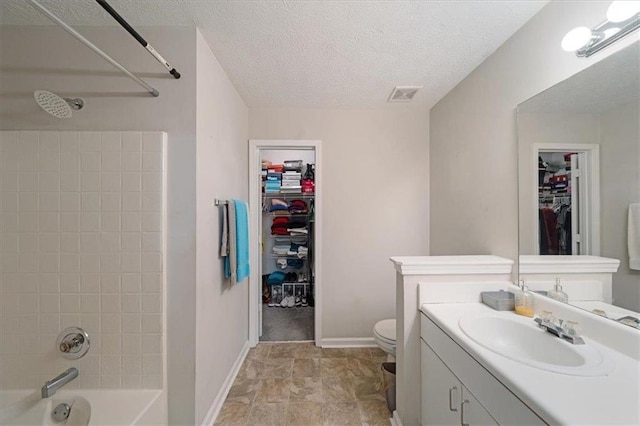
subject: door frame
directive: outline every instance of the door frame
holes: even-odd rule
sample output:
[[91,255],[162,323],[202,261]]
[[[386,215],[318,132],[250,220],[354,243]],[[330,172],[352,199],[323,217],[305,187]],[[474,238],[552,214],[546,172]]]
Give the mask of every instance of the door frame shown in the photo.
[[250,223],[250,266],[252,273],[249,277],[249,345],[254,348],[259,342],[259,328],[260,324],[259,311],[262,303],[261,298],[261,288],[262,282],[260,273],[261,257],[260,247],[261,241],[260,233],[262,216],[261,163],[260,152],[266,149],[272,150],[277,149],[287,150],[304,149],[315,149],[315,167],[314,180],[315,186],[314,209],[314,216],[315,222],[313,238],[314,246],[314,334],[315,345],[320,347],[322,338],[322,244],[322,187],[322,165],[321,140],[276,140],[250,139],[249,144],[249,201]]
[[532,217],[531,228],[534,232],[532,240],[532,253],[538,256],[540,252],[539,243],[539,220],[537,212],[539,208],[538,193],[539,182],[537,173],[539,152],[572,152],[585,153],[587,160],[586,168],[587,170],[587,188],[588,186],[586,205],[584,210],[587,217],[581,219],[586,220],[588,224],[588,237],[583,242],[586,246],[589,255],[600,256],[600,187],[599,144],[549,143],[538,143],[533,145],[533,152],[532,161],[534,173],[532,173],[532,192],[531,207],[533,212]]

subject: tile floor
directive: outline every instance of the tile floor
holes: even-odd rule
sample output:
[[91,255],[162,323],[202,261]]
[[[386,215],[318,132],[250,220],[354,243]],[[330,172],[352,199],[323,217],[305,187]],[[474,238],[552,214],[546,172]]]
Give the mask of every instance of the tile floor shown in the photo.
[[376,348],[324,349],[315,347],[313,343],[261,343],[255,348],[251,349],[233,385],[216,421],[215,425],[288,425],[303,426],[326,425],[390,425],[389,412],[386,405],[380,364],[386,360],[386,353]]

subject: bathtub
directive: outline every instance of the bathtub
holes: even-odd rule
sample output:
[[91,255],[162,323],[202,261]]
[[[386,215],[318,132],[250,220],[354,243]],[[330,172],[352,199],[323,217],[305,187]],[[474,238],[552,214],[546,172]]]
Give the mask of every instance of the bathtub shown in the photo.
[[[75,389],[73,390],[60,390],[54,395],[46,399],[42,399],[39,391],[0,391],[0,425],[23,426],[29,425],[58,426],[79,426],[83,425],[98,426],[134,425],[139,426],[166,425],[166,405],[163,392],[159,390],[91,390]],[[53,410],[59,403],[65,403],[71,406],[71,413],[66,422],[55,422],[51,416]]]

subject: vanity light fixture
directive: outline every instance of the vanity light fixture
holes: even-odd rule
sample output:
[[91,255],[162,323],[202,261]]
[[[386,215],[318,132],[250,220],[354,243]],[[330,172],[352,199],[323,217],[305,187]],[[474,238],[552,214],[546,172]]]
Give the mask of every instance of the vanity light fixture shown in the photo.
[[640,28],[640,1],[614,1],[608,8],[606,20],[592,29],[583,26],[575,28],[567,33],[563,39],[561,45],[564,50],[571,52],[575,51],[577,56],[582,57],[589,57],[636,30]]

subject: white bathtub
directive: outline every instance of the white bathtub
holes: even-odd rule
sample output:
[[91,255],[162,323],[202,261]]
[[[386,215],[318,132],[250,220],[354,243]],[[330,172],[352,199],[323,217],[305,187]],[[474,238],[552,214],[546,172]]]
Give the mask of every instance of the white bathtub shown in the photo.
[[[62,426],[74,426],[87,425],[86,420],[89,416],[88,426],[109,426],[132,425],[139,426],[166,425],[166,405],[163,392],[159,390],[90,390],[76,389],[74,390],[61,390],[51,397],[46,399],[40,398],[40,391],[0,391],[0,425],[21,426],[25,425]],[[71,414],[66,422],[57,423],[51,418],[51,414],[56,405],[64,402],[71,406]]]

